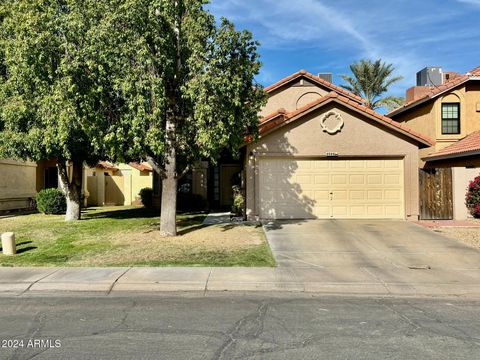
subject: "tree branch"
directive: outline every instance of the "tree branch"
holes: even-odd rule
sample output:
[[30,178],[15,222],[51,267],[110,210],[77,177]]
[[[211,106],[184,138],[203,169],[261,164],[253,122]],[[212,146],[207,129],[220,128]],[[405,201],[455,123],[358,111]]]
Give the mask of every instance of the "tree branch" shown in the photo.
[[153,157],[149,156],[146,157],[147,161],[151,167],[155,170],[154,171],[158,173],[163,180],[164,178],[165,180],[166,176],[165,170],[160,167],[157,162]]
[[179,180],[183,178],[191,169],[191,167],[189,164],[180,174],[176,176],[177,180]]

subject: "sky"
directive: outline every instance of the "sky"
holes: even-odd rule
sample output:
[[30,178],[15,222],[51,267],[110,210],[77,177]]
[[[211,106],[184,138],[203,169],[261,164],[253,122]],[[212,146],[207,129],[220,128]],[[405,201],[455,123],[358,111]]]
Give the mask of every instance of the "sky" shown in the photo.
[[441,66],[444,71],[455,71],[464,73],[480,65],[480,0],[356,0],[211,0],[210,9],[216,17],[223,16],[234,22],[238,29],[248,29],[261,44],[259,51],[264,65],[256,81],[266,86],[301,69],[314,73],[329,72],[334,73],[334,84],[344,83],[339,75],[350,73],[349,64],[362,58],[381,59],[394,65],[397,75],[404,76],[403,80],[391,88],[390,95],[403,96],[406,89],[414,85],[416,72],[427,66]]

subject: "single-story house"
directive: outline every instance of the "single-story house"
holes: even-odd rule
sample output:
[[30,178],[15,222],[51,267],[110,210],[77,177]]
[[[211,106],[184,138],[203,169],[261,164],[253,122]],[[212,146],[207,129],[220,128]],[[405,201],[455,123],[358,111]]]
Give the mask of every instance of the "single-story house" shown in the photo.
[[[136,205],[141,204],[139,193],[142,188],[153,188],[153,171],[149,163],[113,164],[102,160],[93,168],[85,166],[83,184],[84,188],[85,206],[124,205]],[[33,201],[39,191],[49,188],[59,188],[58,172],[55,160],[35,162],[24,162],[7,159],[0,159],[0,212],[28,209],[32,207]]]
[[22,162],[9,159],[0,159],[0,212],[22,209],[29,209],[32,205],[32,199],[37,195],[36,184],[36,178],[37,164],[34,162]]
[[141,203],[139,193],[142,188],[152,188],[153,182],[153,168],[147,163],[112,164],[106,161],[100,161],[94,168],[85,168],[84,189],[87,206],[122,205],[137,205]]

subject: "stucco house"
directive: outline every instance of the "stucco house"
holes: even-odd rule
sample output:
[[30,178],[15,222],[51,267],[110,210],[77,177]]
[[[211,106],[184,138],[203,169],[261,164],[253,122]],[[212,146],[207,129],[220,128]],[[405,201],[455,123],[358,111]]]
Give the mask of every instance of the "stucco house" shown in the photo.
[[227,191],[236,179],[240,179],[246,196],[246,214],[249,219],[302,219],[307,218],[330,219],[340,218],[351,219],[404,219],[417,220],[419,215],[418,170],[419,149],[430,148],[434,142],[426,136],[375,112],[363,106],[363,99],[319,77],[302,70],[266,88],[269,98],[268,102],[261,112],[260,133],[259,140],[247,142],[242,149],[240,160],[234,160],[227,155],[216,165],[206,164],[202,167],[203,179],[210,204],[231,205],[231,193]]
[[87,206],[125,205],[136,205],[141,204],[139,194],[140,190],[144,188],[152,188],[153,180],[153,170],[149,164],[144,163],[115,164],[101,160],[94,168],[85,168],[84,173],[84,190]]
[[245,145],[245,156],[247,217],[251,218],[274,219],[314,218],[382,219],[389,218],[418,220],[418,163],[419,149],[430,147],[433,143],[431,139],[363,106],[363,99],[305,71],[300,71],[268,87],[269,100],[262,112],[263,118],[260,124],[260,140]]
[[[113,164],[102,160],[94,168],[84,166],[83,192],[85,196],[85,206],[124,205],[135,205],[141,203],[139,193],[142,188],[151,188],[153,184],[153,171],[150,165],[145,163]],[[7,159],[0,159],[0,212],[17,210],[30,209],[38,192],[44,189],[59,187],[58,172],[55,160],[35,162],[23,162]]]
[[0,212],[22,209],[26,209],[30,208],[32,204],[32,199],[37,195],[36,182],[37,163],[33,162],[22,162],[9,159],[0,159]]
[[423,196],[420,200],[421,217],[428,219],[466,219],[469,215],[465,205],[465,194],[469,181],[480,174],[480,94],[480,66],[464,74],[449,72],[443,72],[440,67],[428,67],[417,73],[417,85],[407,90],[406,103],[401,107],[391,112],[387,115],[400,124],[422,133],[435,141],[431,146],[420,149],[418,159],[421,179],[420,190]]

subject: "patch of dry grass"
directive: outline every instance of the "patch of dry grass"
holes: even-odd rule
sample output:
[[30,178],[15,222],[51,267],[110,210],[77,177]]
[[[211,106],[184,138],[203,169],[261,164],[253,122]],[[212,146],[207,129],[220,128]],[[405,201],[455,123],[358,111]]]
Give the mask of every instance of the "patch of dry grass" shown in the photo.
[[17,247],[20,253],[13,257],[7,257],[0,254],[0,266],[166,266],[177,265],[194,266],[198,265],[209,266],[273,266],[275,263],[261,226],[236,224],[203,226],[204,214],[179,215],[178,222],[179,236],[167,238],[160,236],[158,215],[142,208],[128,207],[117,207],[113,208],[93,208],[86,211],[83,221],[65,223],[62,216],[49,216],[36,214],[0,219],[0,232],[13,231],[17,234]]

